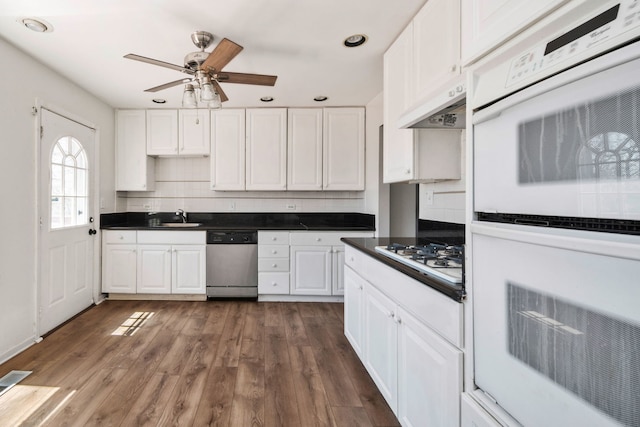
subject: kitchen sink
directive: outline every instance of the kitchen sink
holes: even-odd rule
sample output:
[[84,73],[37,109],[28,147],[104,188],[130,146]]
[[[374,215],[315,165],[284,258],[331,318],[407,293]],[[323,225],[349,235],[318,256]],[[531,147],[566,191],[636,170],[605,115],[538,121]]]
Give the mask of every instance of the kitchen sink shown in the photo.
[[159,225],[163,227],[182,228],[193,228],[202,226],[202,223],[162,223]]

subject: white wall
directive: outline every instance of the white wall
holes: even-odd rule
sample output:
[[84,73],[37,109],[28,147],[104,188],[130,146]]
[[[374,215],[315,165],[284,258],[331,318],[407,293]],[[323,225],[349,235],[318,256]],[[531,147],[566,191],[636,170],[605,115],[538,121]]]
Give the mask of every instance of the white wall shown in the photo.
[[2,205],[0,209],[0,318],[0,363],[32,343],[35,337],[36,301],[36,254],[37,250],[36,205],[36,152],[35,129],[36,117],[31,113],[37,99],[50,106],[55,106],[95,124],[100,129],[101,190],[104,211],[112,211],[115,207],[115,199],[113,170],[114,148],[114,110],[90,94],[0,39],[0,55],[3,65],[0,83],[0,112],[0,129],[2,133],[0,164],[0,185]]
[[[466,132],[461,132],[461,179],[457,180],[445,181],[436,183],[420,184],[419,193],[419,218],[421,219],[464,224],[466,219],[465,202],[466,194],[465,190],[466,182],[466,142],[465,138]],[[427,191],[433,191],[433,204],[427,204],[427,199],[426,195]]]

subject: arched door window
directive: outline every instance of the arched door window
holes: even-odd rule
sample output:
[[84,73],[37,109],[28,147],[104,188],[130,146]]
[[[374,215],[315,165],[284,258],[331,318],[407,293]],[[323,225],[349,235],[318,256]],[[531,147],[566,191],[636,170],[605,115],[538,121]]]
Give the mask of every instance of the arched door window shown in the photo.
[[87,212],[88,196],[88,165],[86,153],[79,141],[71,136],[64,136],[54,144],[51,155],[51,228],[56,229],[87,224],[88,220]]
[[640,145],[628,135],[618,132],[608,132],[596,135],[585,143],[582,147],[579,154],[580,158],[579,163],[579,175],[581,179],[592,179],[599,180],[614,179],[619,179],[623,180],[640,178]]

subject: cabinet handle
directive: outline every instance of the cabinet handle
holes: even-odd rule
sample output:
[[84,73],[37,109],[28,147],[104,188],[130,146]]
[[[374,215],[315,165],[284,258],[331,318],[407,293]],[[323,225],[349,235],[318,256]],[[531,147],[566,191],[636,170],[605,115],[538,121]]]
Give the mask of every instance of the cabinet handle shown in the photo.
[[272,250],[272,254],[277,254],[277,250]]
[[455,95],[455,90],[450,90],[448,93],[449,97],[454,97]]
[[396,318],[396,323],[398,324],[402,324],[402,319],[399,317]]
[[363,285],[359,285],[358,288],[359,290],[363,290]]
[[354,257],[350,257],[350,261],[353,262],[355,261]]
[[272,241],[276,241],[278,239],[276,237],[272,237]]
[[405,171],[405,175],[406,173],[407,175],[411,173],[411,169],[406,169]]
[[120,240],[123,240],[124,238],[121,234],[119,237]]
[[455,72],[457,68],[457,64],[453,64],[450,68],[450,70],[451,72]]
[[316,238],[316,241],[319,242],[321,241],[321,238],[317,237],[319,238]]
[[462,93],[464,88],[462,85],[458,85],[456,88],[456,90],[458,93]]
[[272,286],[275,286],[273,287],[277,286],[277,282],[272,282]]
[[277,266],[276,262],[275,264],[274,262],[272,265],[273,268],[276,268]]
[[387,316],[390,318],[394,318],[395,317],[395,313],[392,311],[390,311]]

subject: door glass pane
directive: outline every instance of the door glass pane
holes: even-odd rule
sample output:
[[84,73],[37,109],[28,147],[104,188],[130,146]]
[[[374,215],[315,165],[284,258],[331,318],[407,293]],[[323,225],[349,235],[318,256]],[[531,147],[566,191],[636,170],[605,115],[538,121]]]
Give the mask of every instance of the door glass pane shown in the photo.
[[88,224],[88,208],[89,174],[86,153],[79,141],[72,137],[64,137],[59,139],[52,150],[51,159],[51,228],[58,228]]

